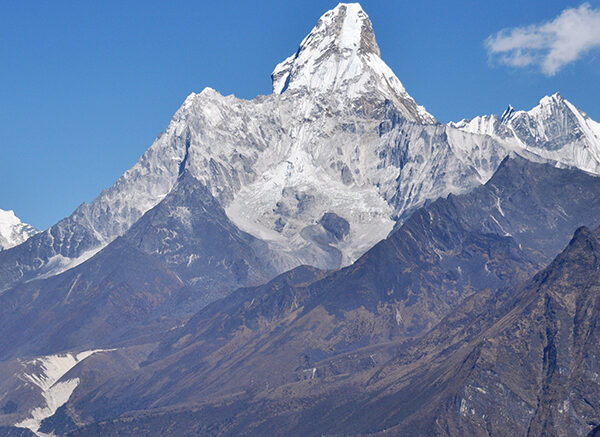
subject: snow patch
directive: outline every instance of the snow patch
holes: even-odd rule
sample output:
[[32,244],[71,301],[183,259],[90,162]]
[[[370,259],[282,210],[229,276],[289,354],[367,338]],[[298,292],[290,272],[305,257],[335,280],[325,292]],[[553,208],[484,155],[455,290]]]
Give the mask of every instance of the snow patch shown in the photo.
[[496,205],[498,210],[503,217],[505,216],[505,215],[501,207],[501,201],[499,197],[497,197],[497,200]]
[[75,378],[62,381],[59,380],[74,367],[79,363],[95,353],[107,350],[98,349],[85,351],[75,354],[68,353],[46,356],[35,359],[24,364],[36,367],[36,371],[30,373],[26,373],[21,377],[26,381],[37,386],[40,390],[45,402],[44,406],[34,408],[30,413],[32,416],[14,425],[16,427],[29,429],[38,436],[45,437],[54,435],[40,432],[39,429],[43,420],[54,415],[58,409],[68,401],[71,395],[80,382],[79,378]]
[[44,272],[34,279],[44,279],[61,273],[71,269],[81,264],[91,258],[102,249],[106,246],[98,246],[81,254],[80,256],[73,258],[66,257],[62,255],[58,254],[48,259],[43,270]]
[[459,410],[460,414],[461,414],[464,416],[466,416],[468,409],[466,401],[464,398],[461,398],[461,400]]
[[401,325],[403,320],[401,312],[399,308],[396,308],[395,311],[395,320],[398,326],[400,326]]

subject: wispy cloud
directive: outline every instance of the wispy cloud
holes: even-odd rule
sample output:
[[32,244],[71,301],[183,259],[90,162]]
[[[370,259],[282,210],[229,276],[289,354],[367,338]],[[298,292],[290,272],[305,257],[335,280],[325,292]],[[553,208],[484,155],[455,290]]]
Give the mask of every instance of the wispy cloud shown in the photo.
[[514,67],[539,66],[544,75],[553,76],[564,66],[575,61],[595,49],[600,47],[600,9],[593,9],[589,3],[584,3],[580,7],[566,9],[557,17],[553,20],[545,23],[502,30],[486,39],[485,44],[491,59]]

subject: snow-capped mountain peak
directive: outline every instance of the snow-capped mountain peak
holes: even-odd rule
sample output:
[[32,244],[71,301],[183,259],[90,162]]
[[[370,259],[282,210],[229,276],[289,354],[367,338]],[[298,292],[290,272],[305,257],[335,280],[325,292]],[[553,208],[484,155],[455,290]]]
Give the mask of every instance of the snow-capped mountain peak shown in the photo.
[[[573,108],[569,107],[568,101],[563,98],[561,94],[557,92],[552,95],[541,98],[537,106],[536,106],[529,111],[530,116],[547,118],[560,113],[566,113],[573,112]],[[575,111],[579,111],[576,108]]]
[[557,92],[552,95],[543,97],[535,107],[528,111],[515,111],[511,106],[499,117],[495,115],[480,116],[470,120],[463,120],[457,123],[450,123],[450,126],[471,133],[488,135],[502,141],[509,148],[527,156],[534,155],[560,164],[579,168],[595,174],[600,174],[600,124],[591,119],[583,112]]
[[272,75],[274,93],[281,94],[288,90],[303,90],[314,93],[325,93],[340,92],[352,98],[361,96],[374,91],[382,98],[392,101],[408,120],[421,123],[436,123],[435,118],[413,100],[396,76],[380,57],[380,50],[376,40],[371,21],[358,3],[340,3],[337,7],[325,13],[294,54],[281,63],[277,65]]
[[0,251],[20,244],[39,231],[30,225],[24,223],[16,216],[12,210],[6,211],[0,209]]
[[561,94],[559,93],[561,92],[557,92],[549,96],[544,96],[544,97],[540,99],[539,104],[541,106],[547,106],[552,105],[561,104],[565,102],[565,100]]
[[207,88],[197,94],[191,92],[166,129],[133,167],[90,204],[83,204],[70,216],[25,244],[0,253],[0,282],[4,288],[14,283],[64,271],[84,261],[122,234],[177,187],[177,179],[187,172],[207,188],[235,227],[263,241],[275,255],[273,262],[279,272],[305,263],[328,270],[352,263],[424,203],[451,193],[460,194],[488,180],[506,155],[511,152],[536,160],[541,158],[600,174],[600,126],[559,95],[549,96],[529,112],[509,108],[502,119],[494,114],[443,126],[414,101],[381,58],[370,19],[358,4],[341,4],[324,14],[294,55],[277,66],[272,76],[274,93],[247,101]]

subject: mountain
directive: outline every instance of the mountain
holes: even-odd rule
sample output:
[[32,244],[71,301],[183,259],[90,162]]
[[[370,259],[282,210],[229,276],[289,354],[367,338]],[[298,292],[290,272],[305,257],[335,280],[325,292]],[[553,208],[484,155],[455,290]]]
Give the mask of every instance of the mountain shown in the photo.
[[25,356],[47,355],[67,350],[108,348],[137,336],[145,339],[179,324],[193,312],[239,287],[262,284],[275,275],[266,244],[240,231],[230,222],[222,209],[203,184],[184,172],[176,183],[176,188],[157,205],[142,216],[123,236],[119,237],[87,261],[61,274],[20,284],[0,295],[0,360]]
[[[402,365],[404,370],[420,374],[428,371],[430,364],[415,365],[440,350],[449,353],[504,314],[506,304],[514,306],[519,284],[551,260],[568,242],[573,230],[582,224],[600,225],[600,179],[579,171],[555,168],[547,164],[536,164],[518,157],[505,160],[489,182],[467,194],[440,199],[415,213],[399,229],[347,268],[328,273],[305,267],[292,270],[261,287],[242,289],[200,311],[183,326],[170,332],[138,368],[113,376],[83,391],[75,391],[66,409],[95,423],[81,432],[104,435],[126,433],[133,428],[159,430],[167,435],[178,427],[191,427],[194,433],[260,434],[277,428],[282,433],[309,435],[319,432],[366,433],[394,423],[399,414],[385,413],[394,403],[378,406],[378,399],[387,399],[384,392],[373,393],[366,383],[378,371],[384,372],[371,382],[379,385],[409,378],[394,370],[393,377],[383,378],[387,368]],[[369,412],[369,421],[349,420],[358,407]],[[66,432],[70,412],[52,425]],[[418,385],[424,396],[437,391],[433,382],[431,386]],[[322,407],[329,410],[324,416],[317,413]]]
[[490,135],[510,147],[523,150],[552,161],[577,168],[597,174],[600,169],[600,125],[557,93],[540,100],[539,105],[528,111],[516,111],[510,105],[500,118],[496,115],[477,117],[472,120],[463,120],[457,123],[449,123],[454,127],[472,133]]
[[565,250],[548,267],[533,278],[521,291],[516,302],[508,313],[471,342],[467,350],[459,352],[472,364],[461,372],[456,372],[449,381],[455,390],[454,405],[458,402],[458,415],[448,399],[438,407],[438,424],[452,433],[473,434],[560,435],[597,435],[600,423],[599,405],[597,401],[599,364],[596,358],[598,353],[600,285],[600,228],[593,232],[584,227],[578,230]]
[[390,100],[406,120],[423,124],[433,124],[438,123],[435,118],[414,101],[388,66],[382,61],[380,51],[369,18],[358,3],[352,4],[341,4],[321,17],[317,25],[302,42],[298,50],[283,62],[277,65],[272,75],[274,93],[280,94],[284,92],[324,94],[337,93],[342,88],[351,99],[369,96],[375,96]]
[[[568,343],[580,333],[563,313],[575,309],[588,333],[594,333],[594,303],[581,297],[596,278],[589,268],[596,235],[581,229],[565,253],[552,262],[581,225],[595,230],[600,224],[600,196],[598,124],[559,95],[545,98],[530,112],[507,110],[502,117],[492,116],[443,125],[414,100],[382,60],[370,20],[358,4],[341,4],[324,15],[295,52],[272,71],[273,93],[247,101],[209,89],[189,96],[145,155],[110,188],[49,229],[0,254],[0,430],[10,435],[45,434],[101,435],[270,434],[376,434],[387,429],[400,434],[520,433],[528,420],[533,434],[548,433],[553,426],[576,434],[598,425],[576,394],[567,406],[578,405],[572,424],[553,417],[566,412],[565,389],[587,394],[595,371],[593,360],[581,351],[593,348],[594,338]],[[542,312],[536,297],[554,284],[567,297]],[[590,374],[576,373],[586,388],[558,376],[588,358]],[[515,357],[532,365],[515,366],[511,359]],[[521,387],[518,395],[498,387]]]
[[[237,228],[268,244],[277,273],[305,264],[328,270],[348,265],[405,221],[418,207],[450,193],[461,194],[487,181],[507,154],[513,151],[535,161],[546,157],[561,165],[574,165],[595,173],[600,169],[589,165],[586,156],[596,154],[597,145],[589,134],[578,134],[595,125],[577,110],[566,125],[557,118],[556,125],[565,127],[567,133],[554,137],[552,145],[535,140],[536,136],[523,136],[522,143],[471,131],[462,125],[442,125],[411,97],[380,56],[371,21],[358,4],[341,4],[324,14],[294,54],[274,68],[272,94],[249,100],[223,95],[209,88],[189,95],[165,131],[131,169],[90,204],[82,204],[73,214],[23,244],[0,254],[0,282],[4,290],[19,282],[54,275],[85,261],[130,228],[144,213],[160,202],[174,187],[183,169],[206,186]],[[327,229],[328,218],[334,217],[338,230]],[[574,142],[567,132],[580,138]],[[566,100],[563,107],[573,107]]]
[[[384,345],[339,357],[326,367],[352,360],[356,367],[346,366],[336,380],[324,371],[318,379],[300,382],[290,387],[261,396],[246,404],[242,401],[217,402],[213,409],[202,407],[188,414],[225,434],[232,435],[241,430],[256,434],[275,426],[284,433],[295,435],[315,435],[323,431],[338,435],[393,435],[438,436],[475,435],[479,436],[510,435],[544,436],[551,435],[597,435],[600,420],[597,401],[599,290],[600,230],[592,231],[584,227],[577,230],[564,251],[547,267],[523,284],[495,294],[485,290],[475,295],[441,321],[440,326],[411,344]],[[180,409],[169,412],[182,423],[190,424]],[[167,414],[163,413],[161,422],[147,416],[154,426],[165,426]],[[111,423],[115,429],[127,429],[126,420]]]
[[0,209],[0,251],[21,244],[29,238],[39,232],[39,231],[32,226],[24,223],[15,215],[13,211],[5,211]]
[[271,262],[273,256],[265,243],[248,234],[241,231],[231,222],[218,202],[204,185],[185,171],[180,176],[173,190],[155,207],[142,216],[122,237],[132,245],[161,262],[191,288],[201,301],[208,302],[224,296],[230,291],[240,287],[265,283],[274,276],[276,271]]

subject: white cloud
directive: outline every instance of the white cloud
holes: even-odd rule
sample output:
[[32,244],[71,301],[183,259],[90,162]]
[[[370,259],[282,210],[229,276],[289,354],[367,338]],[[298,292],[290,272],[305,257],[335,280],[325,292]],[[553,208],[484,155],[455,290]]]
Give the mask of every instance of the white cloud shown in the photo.
[[539,66],[544,74],[551,76],[555,74],[564,66],[580,58],[592,50],[600,47],[600,10],[592,8],[589,3],[584,3],[580,7],[566,9],[554,20],[541,24],[502,30],[486,39],[485,43],[490,58],[514,67]]

